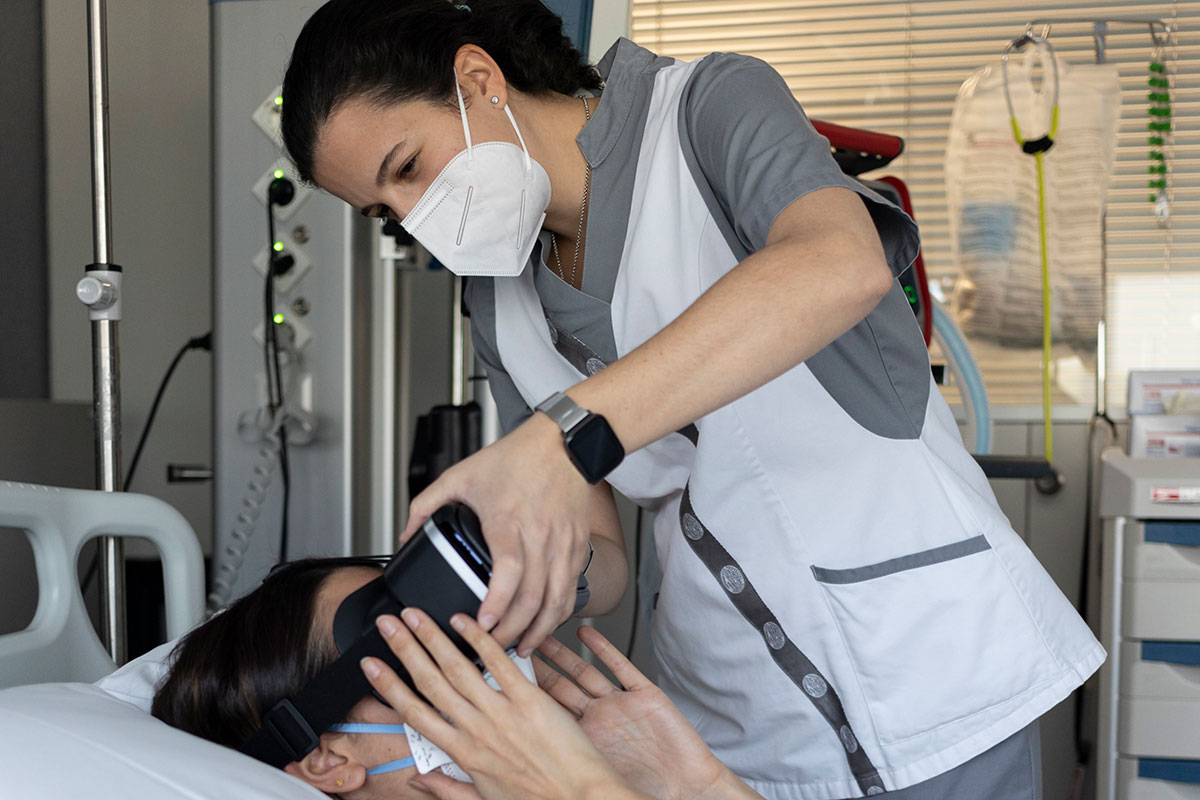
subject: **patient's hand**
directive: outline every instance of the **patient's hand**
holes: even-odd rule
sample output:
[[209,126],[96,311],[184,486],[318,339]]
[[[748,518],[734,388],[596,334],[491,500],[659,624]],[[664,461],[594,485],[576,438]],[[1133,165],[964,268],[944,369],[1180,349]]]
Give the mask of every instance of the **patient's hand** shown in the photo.
[[405,722],[434,742],[470,774],[476,785],[459,784],[445,775],[431,773],[411,779],[410,783],[444,800],[542,800],[580,799],[644,800],[648,798],[629,789],[565,711],[523,675],[497,642],[472,619],[460,614],[450,620],[476,652],[502,689],[494,692],[474,666],[426,614],[410,607],[403,612],[404,624],[386,614],[377,621],[380,632],[435,709],[414,694],[383,661],[368,657],[362,664],[372,686],[401,714]]
[[714,756],[689,722],[658,687],[651,682],[600,633],[587,625],[578,630],[579,639],[608,667],[625,688],[614,686],[601,672],[551,637],[538,648],[543,657],[563,670],[571,679],[534,660],[539,684],[565,708],[575,714],[588,738],[612,762],[618,773],[636,789],[661,800],[759,797]]

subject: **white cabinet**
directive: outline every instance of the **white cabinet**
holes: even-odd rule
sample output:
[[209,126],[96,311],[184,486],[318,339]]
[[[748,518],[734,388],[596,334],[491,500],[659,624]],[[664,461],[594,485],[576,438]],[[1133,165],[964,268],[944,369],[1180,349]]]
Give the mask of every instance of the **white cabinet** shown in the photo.
[[1100,497],[1103,522],[1103,592],[1101,636],[1110,657],[1101,671],[1097,797],[1101,800],[1200,800],[1200,501],[1200,459],[1131,459],[1115,448],[1104,453]]

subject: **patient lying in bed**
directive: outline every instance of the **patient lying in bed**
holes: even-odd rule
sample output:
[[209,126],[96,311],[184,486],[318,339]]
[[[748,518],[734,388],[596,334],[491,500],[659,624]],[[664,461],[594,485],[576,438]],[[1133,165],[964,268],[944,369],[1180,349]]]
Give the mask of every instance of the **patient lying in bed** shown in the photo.
[[[331,634],[333,615],[343,599],[381,573],[371,566],[348,566],[336,559],[312,559],[289,563],[264,580],[263,584],[187,635],[174,651],[171,671],[155,693],[152,715],[175,727],[236,750],[259,728],[261,718],[282,699],[293,696],[338,656]],[[334,731],[322,734],[320,746],[299,762],[290,763],[284,770],[323,791],[340,794],[370,789],[364,796],[399,798],[429,797],[407,784],[417,769],[412,765],[368,776],[368,771],[381,765],[404,763],[410,756],[409,742],[399,727],[393,735]],[[402,726],[398,713],[369,695],[352,708],[345,722]]]
[[[722,800],[759,797],[714,757],[690,725],[664,695],[595,630],[584,627],[579,636],[624,684],[623,690],[553,638],[538,648],[547,663],[535,663],[540,690],[516,680],[503,652],[485,632],[463,633],[494,671],[504,664],[510,683],[505,695],[540,720],[534,732],[514,716],[485,723],[475,720],[471,731],[460,731],[455,759],[468,759],[500,741],[509,741],[483,788],[483,796],[529,796],[508,791],[532,773],[550,798],[578,796],[578,791],[559,791],[564,775],[597,773],[574,768],[604,763],[604,795],[612,798],[694,796],[701,794]],[[379,567],[347,564],[341,559],[312,559],[284,565],[267,577],[262,585],[184,637],[172,653],[170,671],[156,690],[151,711],[155,717],[185,731],[236,750],[260,727],[260,719],[284,698],[293,696],[338,657],[331,633],[334,614],[344,598],[380,575]],[[369,694],[351,708],[344,723],[322,734],[317,748],[283,770],[328,795],[368,798],[426,798],[431,795],[410,784],[416,773],[400,713]],[[384,636],[416,680],[447,679],[427,658],[397,649],[397,638]],[[421,643],[434,654],[452,650],[463,666],[469,664],[435,625],[422,627]],[[562,759],[550,769],[522,757],[521,746]],[[412,707],[395,681],[387,698],[395,708]],[[468,669],[453,680],[456,687],[483,682],[478,673]],[[420,779],[445,791],[452,784],[445,775],[424,775]],[[353,730],[362,724],[391,726],[390,735]]]

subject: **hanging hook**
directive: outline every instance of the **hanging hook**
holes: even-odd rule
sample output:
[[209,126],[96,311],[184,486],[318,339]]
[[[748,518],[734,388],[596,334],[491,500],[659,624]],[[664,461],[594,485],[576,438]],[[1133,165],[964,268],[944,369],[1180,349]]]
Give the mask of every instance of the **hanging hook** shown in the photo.
[[1042,31],[1040,35],[1034,35],[1033,31],[1036,21],[1031,20],[1026,23],[1024,34],[1027,37],[1031,39],[1048,39],[1051,29],[1051,25],[1048,23],[1042,23]]
[[1148,22],[1149,31],[1156,48],[1166,48],[1169,44],[1172,31],[1169,23],[1161,20],[1157,20]]
[[[1059,95],[1059,74],[1056,53],[1046,38],[1026,33],[1008,42],[1002,53],[1002,87],[1016,138],[1026,153],[1032,153],[1048,150],[1052,145],[1057,132],[1058,103]],[[1020,133],[1009,87],[1008,68],[1008,59],[1011,52],[1020,52],[1028,45],[1034,46],[1038,51],[1044,65],[1048,54],[1053,77],[1052,120],[1046,135],[1035,141],[1027,141]]]
[[1008,90],[1008,55],[1013,52],[1020,53],[1028,46],[1032,46],[1037,49],[1045,67],[1046,55],[1050,56],[1050,70],[1054,80],[1054,96],[1049,106],[1057,108],[1058,104],[1058,57],[1050,43],[1044,36],[1025,33],[1008,42],[1000,56],[1001,83],[1004,89],[1004,100],[1008,105],[1008,113],[1015,118],[1016,113],[1013,107],[1013,99]]

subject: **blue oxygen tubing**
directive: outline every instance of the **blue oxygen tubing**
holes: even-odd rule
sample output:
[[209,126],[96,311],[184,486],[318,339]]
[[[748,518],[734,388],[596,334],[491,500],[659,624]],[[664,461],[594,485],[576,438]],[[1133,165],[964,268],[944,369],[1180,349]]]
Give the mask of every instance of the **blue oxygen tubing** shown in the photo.
[[933,337],[948,361],[947,367],[960,389],[967,420],[965,439],[969,450],[976,455],[986,455],[990,453],[992,433],[992,423],[986,391],[981,374],[975,361],[971,355],[964,336],[949,314],[938,303],[933,303]]

